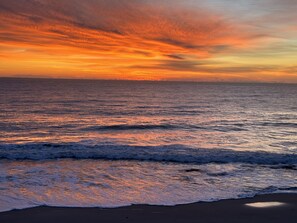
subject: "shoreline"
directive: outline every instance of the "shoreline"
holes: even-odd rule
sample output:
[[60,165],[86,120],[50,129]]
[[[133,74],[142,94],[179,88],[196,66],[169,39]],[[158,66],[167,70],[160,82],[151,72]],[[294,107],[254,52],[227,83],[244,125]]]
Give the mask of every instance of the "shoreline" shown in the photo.
[[[37,222],[50,223],[71,223],[120,222],[154,222],[158,223],[191,222],[253,222],[266,223],[283,222],[290,223],[296,222],[297,216],[297,193],[282,193],[280,194],[274,194],[258,195],[252,198],[232,199],[210,202],[202,202],[172,206],[142,205],[137,205],[115,208],[80,208],[76,207],[72,208],[64,207],[50,207],[44,206],[18,210],[14,210],[0,213],[0,223],[33,223]],[[277,203],[271,203],[271,207],[253,207],[245,205],[259,202],[279,202]]]

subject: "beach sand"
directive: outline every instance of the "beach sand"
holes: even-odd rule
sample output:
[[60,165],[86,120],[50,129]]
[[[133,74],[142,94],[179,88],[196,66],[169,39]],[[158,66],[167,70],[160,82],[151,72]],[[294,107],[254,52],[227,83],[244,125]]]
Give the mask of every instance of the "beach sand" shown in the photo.
[[[0,213],[0,223],[90,223],[109,222],[113,223],[126,222],[140,223],[144,222],[163,223],[170,223],[181,222],[179,223],[198,222],[206,223],[215,222],[230,223],[234,222],[239,223],[243,222],[256,223],[290,223],[297,222],[297,194],[275,194],[271,195],[263,195],[245,199],[233,200],[227,200],[209,203],[203,202],[184,205],[179,205],[171,207],[163,206],[136,205],[125,207],[111,209],[93,208],[69,208],[41,207]],[[257,202],[279,202],[284,204],[272,207],[252,207],[245,204]]]

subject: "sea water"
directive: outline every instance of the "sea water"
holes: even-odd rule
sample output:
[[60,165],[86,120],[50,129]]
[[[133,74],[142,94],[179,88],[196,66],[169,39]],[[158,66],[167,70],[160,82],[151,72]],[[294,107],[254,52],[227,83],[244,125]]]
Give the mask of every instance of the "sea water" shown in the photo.
[[54,206],[85,207],[115,207],[136,204],[174,205],[202,201],[214,201],[223,199],[247,197],[265,193],[297,192],[297,85],[289,84],[250,84],[159,82],[72,80],[28,79],[15,79],[1,78],[0,83],[0,211],[25,208],[43,205]]

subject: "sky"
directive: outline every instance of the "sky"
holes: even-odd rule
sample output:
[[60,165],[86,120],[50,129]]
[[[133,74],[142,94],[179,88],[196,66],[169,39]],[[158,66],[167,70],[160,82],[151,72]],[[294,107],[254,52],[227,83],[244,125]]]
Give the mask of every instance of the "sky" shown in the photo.
[[104,79],[196,81],[237,82],[270,82],[297,83],[297,0],[139,0],[0,0],[0,77],[41,77],[64,78],[93,78]]

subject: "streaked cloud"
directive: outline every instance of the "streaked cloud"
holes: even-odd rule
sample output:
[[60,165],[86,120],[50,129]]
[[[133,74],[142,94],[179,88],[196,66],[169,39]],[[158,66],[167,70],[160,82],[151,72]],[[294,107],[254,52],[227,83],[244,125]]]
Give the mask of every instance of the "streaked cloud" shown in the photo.
[[[293,19],[297,17],[294,13],[296,7],[293,0],[278,1],[274,0],[253,1],[207,0],[202,2],[191,0],[182,1],[174,0],[132,0],[126,1],[118,0],[0,0],[0,72],[1,76],[18,75],[28,75],[62,77],[104,78],[113,79],[150,79],[157,80],[161,79],[220,80],[240,81],[253,80],[257,75],[261,75],[271,81],[286,81],[286,75],[289,81],[297,81],[297,76],[294,69],[289,68],[297,66],[290,58],[296,54],[297,33],[293,22],[285,22],[288,18]],[[274,64],[274,57],[282,57],[279,63]],[[276,78],[275,72],[283,76]]]

